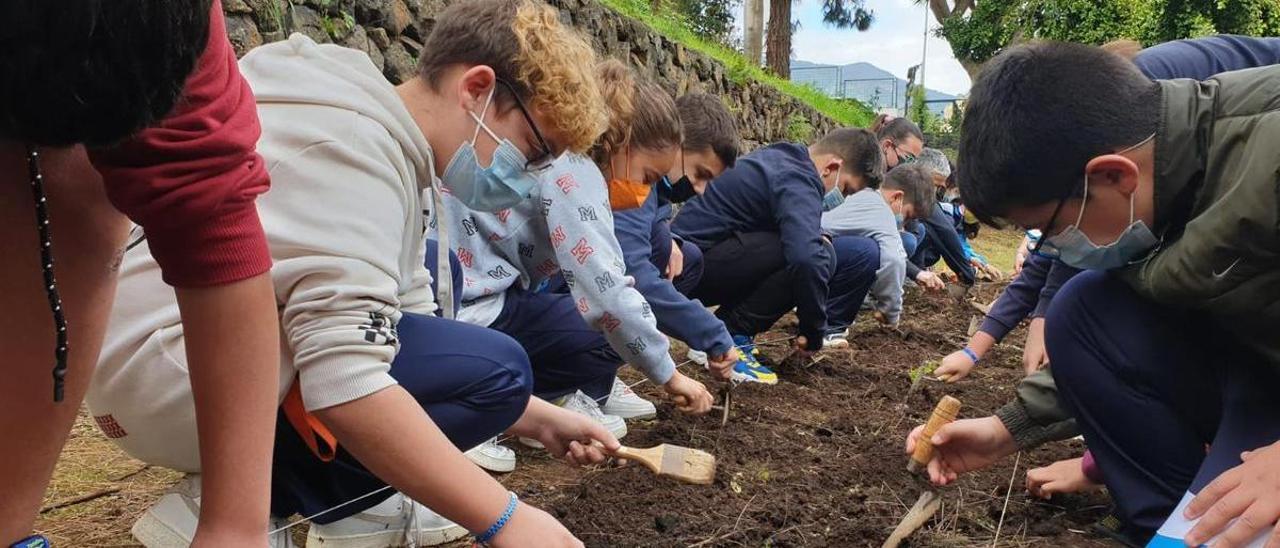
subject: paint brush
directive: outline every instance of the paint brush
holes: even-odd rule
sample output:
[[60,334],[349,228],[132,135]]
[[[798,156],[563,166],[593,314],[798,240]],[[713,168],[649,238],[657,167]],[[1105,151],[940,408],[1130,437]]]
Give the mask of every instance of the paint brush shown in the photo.
[[638,462],[659,476],[668,477],[687,483],[705,485],[713,483],[716,466],[716,459],[712,454],[700,450],[668,444],[662,444],[655,447],[646,449],[633,448],[624,446],[615,451],[607,452],[614,457]]

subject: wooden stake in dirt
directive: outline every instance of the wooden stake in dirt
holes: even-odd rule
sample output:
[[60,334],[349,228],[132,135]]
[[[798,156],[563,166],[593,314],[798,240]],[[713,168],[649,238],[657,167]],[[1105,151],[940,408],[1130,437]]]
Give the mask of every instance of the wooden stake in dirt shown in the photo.
[[931,439],[942,427],[956,419],[961,403],[958,399],[950,396],[944,396],[938,403],[920,435],[916,440],[916,445],[906,469],[911,473],[915,474],[925,467],[932,458],[933,446]]
[[623,446],[619,450],[611,452],[611,456],[638,462],[658,475],[672,478],[688,483],[704,485],[713,483],[716,466],[716,461],[713,455],[704,451],[667,444],[663,444],[652,448],[640,449]]
[[937,492],[931,489],[927,489],[921,493],[919,498],[882,546],[882,548],[896,548],[901,542],[926,523],[939,508],[941,504],[941,497]]

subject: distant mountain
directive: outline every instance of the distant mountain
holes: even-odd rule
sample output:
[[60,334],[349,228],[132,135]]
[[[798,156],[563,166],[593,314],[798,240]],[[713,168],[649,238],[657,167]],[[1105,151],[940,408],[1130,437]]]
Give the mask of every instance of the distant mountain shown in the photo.
[[[907,81],[868,62],[861,62],[842,65],[817,64],[801,60],[793,60],[791,64],[791,80],[798,83],[809,84],[834,97],[857,99],[877,110],[885,108],[896,109],[900,112],[905,107]],[[932,112],[941,116],[948,103],[959,96],[926,88],[926,99]]]

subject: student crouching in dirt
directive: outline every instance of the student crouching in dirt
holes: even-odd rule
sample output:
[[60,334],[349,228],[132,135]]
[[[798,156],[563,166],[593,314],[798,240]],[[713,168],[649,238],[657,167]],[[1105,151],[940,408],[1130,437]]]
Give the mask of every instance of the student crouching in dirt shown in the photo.
[[[608,125],[604,134],[593,143],[588,155],[569,154],[554,160],[529,188],[531,199],[494,212],[479,210],[450,195],[445,197],[454,249],[463,268],[462,306],[459,319],[506,333],[518,341],[532,360],[533,394],[591,418],[619,437],[626,435],[626,423],[617,411],[633,416],[644,413],[644,402],[615,378],[618,369],[629,362],[673,397],[683,398],[683,411],[705,414],[713,400],[705,385],[679,372],[668,352],[669,340],[659,331],[652,309],[626,273],[620,246],[614,234],[611,208],[638,207],[656,183],[671,170],[678,158],[681,139],[680,120],[671,96],[654,83],[640,78],[620,62],[609,60],[600,64],[594,77],[605,99]],[[490,442],[484,447],[489,456],[513,466],[515,454]],[[555,275],[562,275],[569,293],[555,292],[548,286]]]
[[[1280,182],[1280,66],[1224,73],[1207,80],[1151,81],[1127,61],[1095,47],[1042,42],[1013,49],[990,62],[972,91],[962,138],[959,183],[966,204],[983,219],[1002,217],[1044,233],[1039,251],[1086,270],[1063,287],[1046,317],[1046,341],[1059,400],[1084,434],[1133,542],[1143,542],[1157,535],[1195,545],[1217,538],[1218,545],[1241,546],[1260,536],[1280,539],[1274,528],[1280,509],[1280,403],[1269,390],[1280,380],[1280,317],[1276,189]],[[929,467],[932,479],[942,484],[1024,446],[1011,425],[991,418],[956,422],[934,437],[939,449]]]
[[[916,221],[906,224],[901,235],[908,258],[907,279],[915,281],[927,290],[940,291],[945,288],[945,283],[938,275],[929,269],[942,260],[957,275],[961,284],[967,287],[974,283],[976,275],[966,255],[959,236],[955,233],[953,220],[940,209],[935,207]],[[877,124],[873,128],[881,142],[888,170],[915,163],[924,152],[923,134],[915,123],[905,118],[890,118]]]
[[[808,147],[801,144],[780,143],[764,147],[739,160],[700,195],[688,201],[672,224],[672,231],[686,241],[696,244],[703,253],[704,275],[692,296],[709,305],[719,305],[716,315],[724,322],[742,356],[732,372],[735,380],[775,384],[778,375],[758,361],[752,337],[768,329],[794,307],[799,320],[799,333],[793,344],[799,356],[820,350],[827,326],[826,300],[830,294],[844,294],[859,284],[869,284],[879,262],[846,254],[842,260],[864,265],[862,269],[838,269],[836,252],[820,227],[821,213],[836,206],[862,185],[857,179],[862,176],[846,148],[840,146],[837,131]],[[875,244],[868,242],[861,252],[876,252]]]
[[877,187],[860,190],[842,204],[823,216],[823,229],[833,235],[838,254],[849,248],[854,238],[870,239],[877,247],[879,261],[871,285],[862,291],[830,296],[828,303],[828,332],[824,340],[825,348],[845,348],[849,346],[849,330],[866,296],[870,295],[876,319],[883,324],[897,327],[902,315],[903,284],[907,262],[899,232],[903,223],[919,218],[934,205],[934,198],[926,170],[917,166],[903,166],[889,172]]
[[[707,185],[737,161],[741,139],[733,117],[719,97],[701,93],[693,93],[679,97],[675,103],[679,114],[683,137],[679,158],[639,207],[614,211],[614,229],[625,258],[628,275],[635,279],[635,285],[651,306],[663,333],[685,342],[689,347],[690,358],[707,365],[713,373],[723,378],[731,378],[740,358],[734,342],[723,322],[697,300],[690,298],[705,273],[702,252],[695,244],[672,234],[670,223],[674,207],[704,192]],[[650,404],[634,416],[657,414]]]
[[[563,26],[553,8],[526,0],[468,0],[442,11],[424,45],[417,76],[394,87],[363,52],[315,42],[301,34],[251,51],[239,64],[257,96],[263,132],[259,146],[276,185],[259,203],[274,264],[272,274],[284,340],[279,383],[283,405],[276,421],[271,500],[275,547],[292,545],[282,518],[314,515],[308,542],[327,546],[436,544],[471,533],[490,546],[582,546],[555,518],[526,504],[463,456],[462,452],[501,432],[534,438],[573,463],[602,461],[594,442],[617,448],[617,440],[597,423],[530,396],[533,383],[525,350],[507,335],[432,314],[452,306],[446,277],[439,280],[441,299],[435,299],[423,258],[428,225],[447,222],[433,197],[441,185],[481,208],[504,208],[528,199],[520,184],[564,151],[585,151],[605,128],[605,108],[592,71],[596,57],[582,37]],[[113,415],[121,427],[108,435],[142,461],[196,474],[203,469],[195,448],[192,395],[183,350],[186,339],[172,292],[165,291],[156,265],[144,243],[125,254],[117,306],[89,401],[95,415]],[[146,511],[134,529],[148,546],[187,543],[198,518],[201,481],[194,474]]]

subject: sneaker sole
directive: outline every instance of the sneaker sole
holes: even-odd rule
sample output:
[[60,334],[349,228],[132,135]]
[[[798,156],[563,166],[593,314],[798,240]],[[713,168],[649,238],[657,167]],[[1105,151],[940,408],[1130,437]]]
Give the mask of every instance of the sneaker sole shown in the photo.
[[[131,529],[131,533],[140,544],[147,548],[184,548],[189,546],[192,540],[189,536],[182,533],[165,519],[166,515],[181,510],[172,506],[174,499],[167,497],[162,497],[162,499],[146,511],[135,523]],[[176,504],[184,504],[179,500]]]
[[515,458],[507,459],[502,459],[479,453],[467,452],[463,454],[472,462],[483,469],[493,472],[500,473],[508,473],[513,471],[516,467],[517,461]]
[[601,409],[604,413],[617,416],[627,420],[645,420],[657,418],[657,412],[655,407],[650,407],[643,411],[637,412],[629,412],[611,408],[606,405]]
[[736,372],[732,374],[731,381],[735,383],[754,383],[772,386],[778,384],[778,379],[776,378],[768,380],[762,380],[755,377],[740,374]]
[[[360,535],[319,537],[313,528],[308,534],[306,548],[372,548],[403,547],[408,545],[404,542],[403,530],[389,530],[371,534],[364,534]],[[418,531],[416,545],[436,546],[467,537],[470,533],[460,526],[454,525],[444,528]]]

